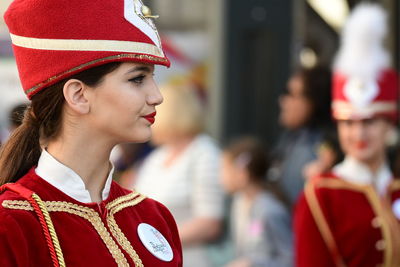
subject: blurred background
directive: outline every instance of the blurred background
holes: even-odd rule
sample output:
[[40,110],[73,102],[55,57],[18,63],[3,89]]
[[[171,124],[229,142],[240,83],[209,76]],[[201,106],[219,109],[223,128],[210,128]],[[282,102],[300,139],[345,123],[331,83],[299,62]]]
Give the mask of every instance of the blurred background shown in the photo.
[[[164,203],[172,212],[178,223],[185,255],[195,263],[185,262],[186,267],[221,266],[249,266],[240,262],[224,265],[234,258],[227,236],[228,228],[241,220],[246,209],[237,202],[232,205],[240,212],[230,214],[228,195],[242,192],[239,187],[233,188],[233,179],[242,179],[240,171],[230,169],[233,165],[256,166],[247,170],[260,180],[251,182],[258,186],[261,180],[268,182],[268,195],[257,210],[272,207],[270,219],[275,221],[269,240],[278,239],[283,243],[273,245],[279,249],[280,263],[271,265],[269,259],[263,258],[267,266],[290,266],[293,258],[291,247],[291,215],[298,196],[303,188],[304,180],[328,169],[343,159],[335,133],[335,127],[330,118],[330,69],[339,46],[340,32],[349,13],[362,0],[142,0],[159,17],[156,21],[166,53],[172,64],[171,68],[157,67],[155,76],[165,97],[164,106],[159,106],[152,144],[121,145],[111,156],[117,171],[116,177],[123,186],[133,188],[139,178],[138,190]],[[18,125],[21,114],[11,121],[9,114],[16,106],[27,101],[20,84],[7,28],[1,15],[0,22],[0,143],[6,139],[10,130]],[[376,0],[367,2],[380,3],[388,13],[388,37],[385,44],[390,54],[393,68],[400,71],[400,0]],[[250,237],[259,237],[262,224],[256,220],[249,229]],[[268,239],[252,251],[242,252],[251,254],[258,249],[264,258],[269,245]],[[257,141],[245,139],[226,147],[233,137],[253,136]],[[0,0],[0,14],[3,14],[12,0]],[[400,177],[400,152],[393,172]],[[176,123],[178,113],[181,120],[196,121],[183,126]],[[247,155],[253,155],[260,163],[250,163]],[[199,259],[212,259],[212,263],[201,263]],[[395,133],[392,144],[399,145]]]

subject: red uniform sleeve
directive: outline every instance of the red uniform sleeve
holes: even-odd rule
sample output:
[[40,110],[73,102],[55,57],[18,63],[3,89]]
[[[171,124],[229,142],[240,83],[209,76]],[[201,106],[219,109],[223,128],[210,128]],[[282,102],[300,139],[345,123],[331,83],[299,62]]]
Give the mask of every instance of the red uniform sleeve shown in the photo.
[[29,266],[27,250],[27,244],[23,234],[17,222],[8,214],[4,211],[0,209],[0,266],[5,267],[13,267],[18,266],[20,267]]
[[160,210],[160,211],[167,222],[168,226],[170,230],[173,244],[176,249],[174,252],[178,258],[178,267],[182,267],[183,265],[183,256],[181,243],[177,226],[175,220],[169,210],[162,204],[158,202],[157,203]]
[[294,222],[295,244],[295,259],[297,267],[335,267],[335,264],[329,251],[327,246],[324,241],[314,219],[309,206],[303,193],[298,202],[295,212]]

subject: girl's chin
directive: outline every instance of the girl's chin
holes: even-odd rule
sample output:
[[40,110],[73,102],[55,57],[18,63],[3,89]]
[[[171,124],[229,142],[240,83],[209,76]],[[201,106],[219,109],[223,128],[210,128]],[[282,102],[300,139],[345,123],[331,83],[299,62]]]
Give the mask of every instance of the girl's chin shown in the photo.
[[139,134],[135,134],[135,135],[128,138],[123,142],[121,143],[144,143],[150,141],[152,134],[150,128],[148,131],[143,131],[143,132]]
[[367,152],[366,150],[363,154],[362,152],[355,153],[352,155],[355,159],[361,162],[369,162],[373,157],[374,156],[370,156],[369,153],[365,153]]

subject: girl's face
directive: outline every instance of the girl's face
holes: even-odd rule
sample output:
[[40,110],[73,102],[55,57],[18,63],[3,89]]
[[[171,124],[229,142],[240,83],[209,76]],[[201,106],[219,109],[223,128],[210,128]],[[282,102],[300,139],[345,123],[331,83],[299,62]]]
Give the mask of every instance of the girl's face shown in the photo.
[[341,147],[345,154],[354,158],[359,161],[366,163],[373,161],[377,157],[384,155],[385,151],[387,137],[391,129],[391,124],[386,120],[379,118],[373,118],[375,119],[351,120],[343,120],[338,122],[338,130]]
[[234,193],[239,191],[245,187],[249,179],[248,178],[247,172],[245,169],[235,165],[231,156],[223,152],[222,159],[222,163],[221,174],[222,184],[224,188],[227,193]]
[[90,103],[90,116],[89,120],[90,124],[100,135],[116,143],[129,142],[144,142],[150,139],[151,135],[151,126],[154,122],[156,109],[156,106],[163,102],[163,98],[153,78],[154,66],[145,64],[135,63],[122,63],[117,69],[103,77],[103,81],[95,88],[88,90],[88,94]]
[[308,120],[311,114],[312,110],[310,102],[304,95],[304,87],[302,78],[298,75],[294,75],[288,82],[288,92],[280,98],[279,105],[280,103],[280,122],[283,127],[290,129],[296,129],[302,127]]

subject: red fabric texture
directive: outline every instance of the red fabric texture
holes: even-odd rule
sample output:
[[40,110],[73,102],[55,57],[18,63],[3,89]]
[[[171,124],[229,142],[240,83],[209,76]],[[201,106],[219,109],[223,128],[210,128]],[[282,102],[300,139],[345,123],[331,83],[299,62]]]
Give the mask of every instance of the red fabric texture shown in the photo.
[[[147,198],[135,206],[125,208],[114,215],[117,224],[129,241],[141,260],[144,266],[182,266],[182,251],[177,228],[174,219],[168,210],[161,204],[151,199]],[[10,209],[0,206],[0,261],[0,266],[4,267],[19,266],[52,266],[50,255],[39,221],[33,211]],[[89,221],[79,216],[65,212],[50,212],[60,243],[64,256],[66,266],[117,266],[116,262],[98,233]],[[98,213],[107,229],[110,233],[110,227],[107,222],[108,211],[105,207],[108,203],[119,197],[127,195],[130,191],[122,188],[113,181],[108,199],[98,204],[94,203],[85,204],[76,201],[52,186],[35,174],[33,169],[17,182],[27,188],[33,191],[41,197],[43,201],[64,201],[92,209]],[[137,234],[137,228],[140,223],[147,223],[153,226],[162,233],[172,247],[174,256],[171,262],[164,262],[155,257],[144,247]],[[5,200],[24,200],[17,193],[8,190],[0,195],[0,204]],[[113,237],[115,242],[123,253],[130,266],[136,266],[129,255]]]
[[[54,39],[105,40],[130,41],[155,45],[152,40],[137,27],[133,25],[124,18],[124,0],[112,1],[105,0],[95,1],[65,0],[56,1],[52,0],[15,0],[9,7],[4,17],[9,29],[10,33],[20,36],[33,38]],[[132,55],[146,55],[140,54],[119,52],[63,51],[41,50],[24,48],[14,45],[13,46],[23,88],[27,91],[36,86],[43,83],[34,93],[69,76],[62,74],[72,69],[95,60],[117,55],[131,55],[131,57],[123,56],[117,59],[99,62],[82,67],[74,73],[102,64],[112,61],[131,61],[170,66],[170,61],[165,57],[139,58]],[[33,93],[27,93],[30,99]]]
[[[399,95],[399,79],[398,75],[393,69],[387,69],[382,71],[377,82],[378,83],[379,91],[378,95],[372,100],[371,104],[375,102],[387,102],[397,104],[398,99]],[[332,97],[333,102],[338,101],[342,101],[350,103],[344,93],[344,89],[346,84],[349,78],[338,72],[333,74]],[[373,114],[376,116],[382,116],[387,117],[392,120],[396,121],[398,116],[397,114],[397,110],[396,108],[390,112],[381,113]],[[335,110],[332,111],[335,113]]]
[[53,265],[55,267],[59,267],[60,265],[56,254],[56,250],[54,246],[53,240],[51,239],[51,235],[42,210],[41,210],[39,205],[36,200],[32,197],[34,192],[28,189],[20,184],[13,183],[9,183],[0,187],[0,192],[3,192],[5,190],[9,190],[16,193],[20,196],[29,201],[35,212],[38,217],[40,223],[47,243],[50,255],[52,259]]
[[30,199],[32,196],[34,192],[24,187],[19,184],[11,183],[7,183],[9,184],[4,184],[4,185],[0,187],[0,193],[8,189],[18,194],[24,198],[26,199]]
[[[382,251],[376,249],[376,244],[378,241],[383,239],[381,229],[373,227],[372,220],[376,217],[371,204],[363,192],[356,191],[342,188],[342,189],[318,187],[315,190],[317,198],[325,218],[332,233],[340,254],[347,267],[371,267],[380,266],[384,260]],[[296,267],[332,267],[336,266],[333,257],[326,244],[311,212],[311,208],[308,203],[303,193],[296,206],[294,222],[296,263]],[[391,194],[392,198],[392,202],[400,198],[400,190]],[[320,179],[338,179],[337,177],[331,176]]]

